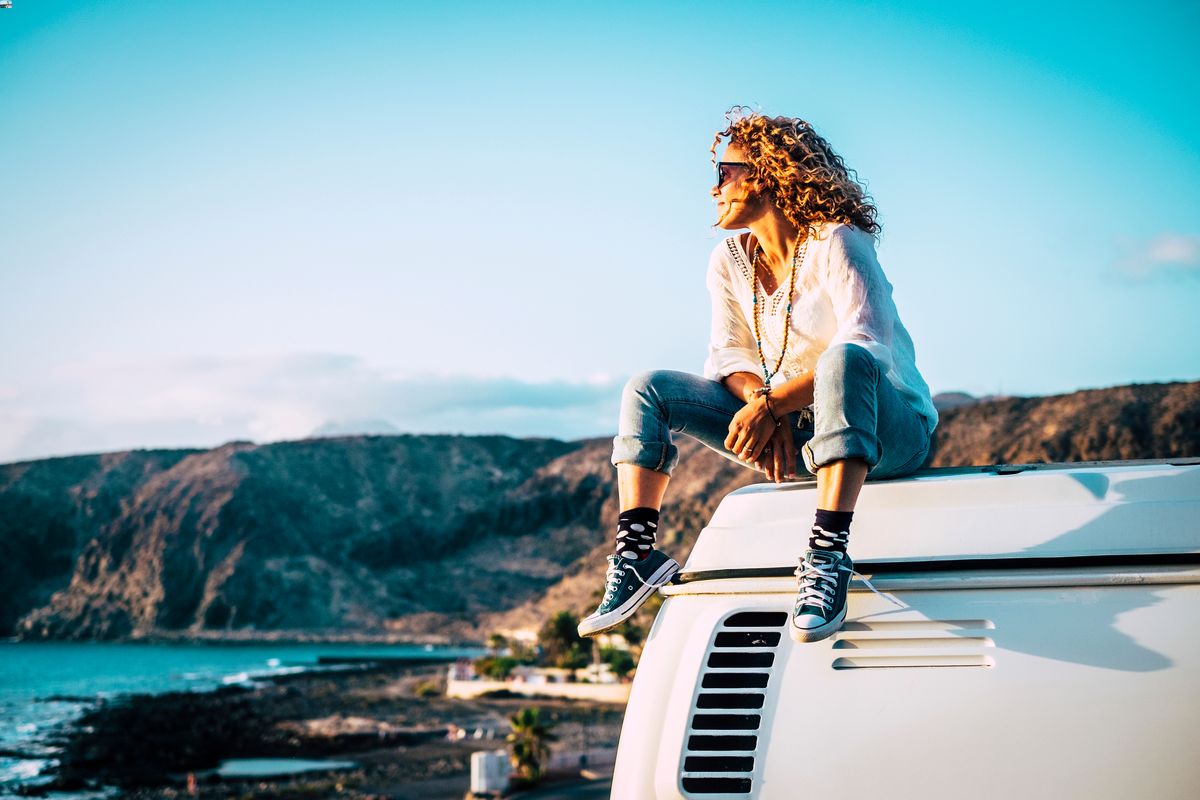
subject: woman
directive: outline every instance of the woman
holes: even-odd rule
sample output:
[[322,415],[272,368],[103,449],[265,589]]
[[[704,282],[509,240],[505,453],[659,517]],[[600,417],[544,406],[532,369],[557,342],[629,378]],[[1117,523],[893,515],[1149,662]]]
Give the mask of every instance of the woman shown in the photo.
[[853,509],[865,478],[896,478],[917,470],[926,458],[938,416],[916,364],[912,341],[898,317],[891,289],[876,258],[877,210],[840,158],[806,121],[750,113],[734,107],[711,150],[728,141],[712,191],[721,229],[749,231],[722,240],[712,252],[706,280],[712,301],[712,333],[703,376],[659,369],[633,377],[625,387],[612,461],[617,468],[620,505],[616,552],[610,556],[605,595],[596,612],[580,623],[580,635],[593,635],[627,620],[646,599],[678,571],[678,563],[654,547],[662,500],[678,455],[670,433],[681,432],[779,482],[796,474],[798,451],[808,472],[817,477],[817,511],[806,551],[799,556],[798,593],[790,620],[791,637],[800,642],[823,640],[842,626],[853,563],[846,551]]

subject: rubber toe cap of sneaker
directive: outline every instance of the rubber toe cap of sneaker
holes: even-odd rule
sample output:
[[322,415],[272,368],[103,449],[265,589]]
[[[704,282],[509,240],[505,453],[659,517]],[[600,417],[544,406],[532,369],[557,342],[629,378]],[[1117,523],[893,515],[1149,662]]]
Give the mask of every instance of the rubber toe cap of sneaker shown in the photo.
[[806,613],[793,616],[793,626],[802,630],[812,630],[827,624],[828,620],[815,614]]

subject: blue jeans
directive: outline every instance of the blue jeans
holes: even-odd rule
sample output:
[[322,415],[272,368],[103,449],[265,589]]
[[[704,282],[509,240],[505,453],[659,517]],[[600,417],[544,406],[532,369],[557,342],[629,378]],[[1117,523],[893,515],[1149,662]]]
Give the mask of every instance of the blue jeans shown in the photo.
[[[867,461],[870,479],[901,477],[917,470],[927,458],[931,440],[924,417],[915,412],[888,381],[879,362],[865,349],[849,343],[830,346],[819,358],[814,375],[814,401],[811,412],[792,413],[787,421],[808,473],[841,459],[858,458]],[[749,466],[723,445],[733,416],[746,404],[732,395],[720,382],[683,372],[655,369],[632,377],[624,388],[617,434],[613,443],[612,464],[630,463],[670,475],[679,460],[678,450],[672,440],[672,432],[683,433],[744,466]]]

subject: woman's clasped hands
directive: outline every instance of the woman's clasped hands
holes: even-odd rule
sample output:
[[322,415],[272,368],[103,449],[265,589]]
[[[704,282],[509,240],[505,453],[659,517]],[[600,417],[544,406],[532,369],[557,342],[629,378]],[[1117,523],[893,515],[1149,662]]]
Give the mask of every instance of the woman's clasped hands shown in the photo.
[[730,423],[728,435],[724,443],[726,448],[741,460],[764,472],[770,480],[778,483],[795,474],[796,460],[796,450],[787,416],[777,424],[771,415],[764,398],[759,397],[752,400],[736,413]]

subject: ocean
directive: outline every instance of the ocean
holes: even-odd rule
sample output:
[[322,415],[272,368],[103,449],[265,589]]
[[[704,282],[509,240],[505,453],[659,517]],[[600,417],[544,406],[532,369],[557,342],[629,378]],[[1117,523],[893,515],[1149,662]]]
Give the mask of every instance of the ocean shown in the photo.
[[[482,652],[475,649],[435,648],[417,645],[295,644],[127,643],[36,642],[0,642],[0,798],[11,797],[18,786],[46,782],[39,774],[57,764],[54,743],[49,739],[59,727],[79,717],[95,700],[130,693],[160,693],[170,691],[203,691],[231,684],[249,684],[268,676],[317,669],[317,656],[426,658],[432,655],[476,657]],[[89,797],[84,792],[72,797]]]

